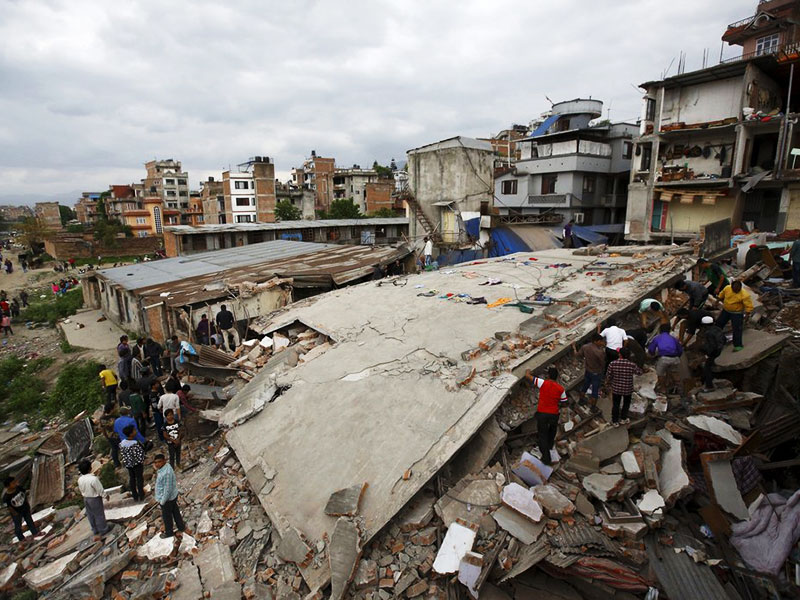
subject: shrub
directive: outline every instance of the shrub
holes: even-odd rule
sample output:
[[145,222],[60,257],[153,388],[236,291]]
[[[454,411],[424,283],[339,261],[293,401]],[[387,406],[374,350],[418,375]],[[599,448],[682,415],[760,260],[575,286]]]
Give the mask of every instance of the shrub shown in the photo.
[[99,478],[105,489],[117,486],[121,484],[114,466],[112,462],[107,462],[100,468]]
[[50,295],[46,300],[33,301],[29,307],[21,314],[23,321],[30,321],[54,325],[57,320],[73,315],[83,306],[83,296],[79,287],[69,291],[65,295],[56,297]]
[[91,412],[103,405],[104,397],[98,381],[99,364],[93,361],[75,361],[64,366],[59,375],[54,388],[46,404],[45,411],[50,414],[61,414],[68,419],[85,410]]
[[110,443],[106,437],[101,435],[99,435],[94,437],[93,442],[93,452],[97,455],[110,455]]
[[0,416],[4,418],[11,416],[28,419],[29,425],[37,421],[36,415],[41,411],[43,403],[43,395],[46,386],[44,381],[35,375],[53,363],[53,358],[45,357],[26,362],[16,356],[10,356],[0,361],[0,382],[4,382],[0,388]]

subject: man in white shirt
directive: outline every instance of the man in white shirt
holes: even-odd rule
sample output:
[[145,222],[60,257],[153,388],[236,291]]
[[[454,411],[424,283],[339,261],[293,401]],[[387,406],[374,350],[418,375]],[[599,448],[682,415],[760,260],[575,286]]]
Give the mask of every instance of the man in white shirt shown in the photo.
[[174,414],[177,419],[180,419],[181,415],[180,410],[180,399],[178,395],[174,393],[166,393],[161,395],[158,402],[157,407],[163,416],[167,409],[172,409]]
[[[619,358],[619,352],[628,338],[626,331],[622,328],[618,327],[614,318],[608,319],[606,328],[601,330],[598,324],[598,334],[606,340],[606,371],[610,362]],[[605,376],[605,371],[603,375]]]
[[83,459],[78,466],[81,475],[78,479],[78,487],[80,492],[84,499],[86,513],[91,529],[95,536],[96,542],[111,529],[106,520],[104,509],[103,498],[105,492],[104,487],[97,476],[91,473],[91,464],[89,460]]
[[425,266],[429,266],[432,262],[433,242],[427,235],[424,239],[425,243],[423,252],[425,260]]

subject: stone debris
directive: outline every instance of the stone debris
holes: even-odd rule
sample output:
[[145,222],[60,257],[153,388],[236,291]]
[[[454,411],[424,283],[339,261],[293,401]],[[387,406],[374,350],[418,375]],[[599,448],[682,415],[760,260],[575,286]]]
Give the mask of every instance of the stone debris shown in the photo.
[[625,480],[624,477],[618,474],[610,474],[594,473],[583,478],[582,484],[587,493],[594,497],[602,502],[606,502],[617,496],[622,487]]
[[476,599],[479,597],[479,591],[476,586],[482,572],[483,564],[483,555],[472,552],[467,552],[461,560],[458,572],[458,581],[465,586],[472,597]]
[[324,510],[327,515],[339,517],[344,516],[355,516],[358,512],[359,506],[366,490],[368,484],[366,482],[333,492]]
[[77,564],[78,560],[79,551],[75,551],[45,565],[29,570],[22,576],[26,584],[35,591],[42,592],[48,589],[57,582],[62,579],[64,575],[74,569]]
[[352,520],[341,516],[336,522],[331,538],[329,553],[329,563],[331,575],[331,599],[338,600],[343,599],[354,576],[359,563],[362,549],[361,534],[358,524]]
[[439,550],[433,563],[433,570],[440,574],[450,574],[459,571],[461,561],[466,554],[472,549],[476,536],[476,530],[457,523],[452,523],[448,528]]
[[137,556],[153,561],[164,561],[171,557],[175,550],[176,537],[162,538],[160,533],[156,533],[151,539],[137,550]]
[[575,504],[571,501],[553,485],[546,484],[537,486],[533,488],[533,496],[549,518],[558,518],[567,517],[573,514],[576,509]]

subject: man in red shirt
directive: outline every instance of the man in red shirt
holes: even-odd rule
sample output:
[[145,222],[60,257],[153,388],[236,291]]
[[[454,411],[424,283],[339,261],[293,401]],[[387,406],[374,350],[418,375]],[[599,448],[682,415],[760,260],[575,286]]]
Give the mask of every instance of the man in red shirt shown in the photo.
[[552,366],[548,368],[546,379],[533,376],[530,370],[526,371],[525,378],[533,383],[539,391],[536,418],[539,449],[542,455],[542,462],[547,465],[551,465],[551,450],[554,446],[558,425],[560,404],[567,401],[566,391],[557,381],[559,374],[558,369]]

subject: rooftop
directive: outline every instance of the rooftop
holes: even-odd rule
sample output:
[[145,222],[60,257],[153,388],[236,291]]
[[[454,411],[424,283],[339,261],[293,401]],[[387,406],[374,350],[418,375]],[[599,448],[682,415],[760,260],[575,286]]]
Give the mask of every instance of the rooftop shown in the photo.
[[403,217],[397,218],[334,219],[324,220],[308,220],[284,221],[273,223],[244,223],[222,224],[209,224],[198,226],[183,225],[165,227],[167,231],[180,235],[255,231],[266,231],[297,230],[310,228],[333,227],[377,226],[398,225],[408,225],[408,219]]
[[491,143],[472,138],[461,136],[450,138],[437,142],[429,144],[416,148],[408,150],[407,154],[435,151],[443,149],[461,147],[486,151],[493,152],[493,148]]

